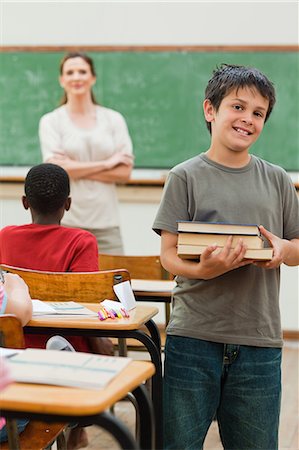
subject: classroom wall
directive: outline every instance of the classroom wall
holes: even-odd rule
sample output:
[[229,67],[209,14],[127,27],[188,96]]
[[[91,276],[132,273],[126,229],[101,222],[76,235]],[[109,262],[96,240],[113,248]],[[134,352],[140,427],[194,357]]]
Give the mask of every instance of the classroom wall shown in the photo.
[[290,2],[278,1],[247,1],[179,2],[144,1],[132,2],[123,1],[99,2],[88,2],[62,1],[58,2],[42,1],[35,2],[19,1],[1,1],[2,22],[2,45],[114,45],[118,44],[127,45],[176,45],[192,44],[197,45],[244,45],[265,44],[282,45],[298,43],[298,3],[294,1]]
[[[1,45],[6,46],[109,45],[298,45],[298,2],[273,2],[269,1],[253,2],[236,1],[200,2],[125,2],[82,2],[66,1],[54,2],[1,1],[0,22],[2,27]],[[130,253],[147,254],[159,252],[159,238],[150,230],[158,205],[157,198],[137,201],[121,196],[120,212],[122,231],[125,238],[126,251]],[[282,266],[281,300],[283,329],[299,330],[298,317],[298,269]],[[18,197],[0,199],[0,226],[10,223],[23,223],[29,216],[22,210]],[[2,197],[4,187],[0,186],[0,197]]]

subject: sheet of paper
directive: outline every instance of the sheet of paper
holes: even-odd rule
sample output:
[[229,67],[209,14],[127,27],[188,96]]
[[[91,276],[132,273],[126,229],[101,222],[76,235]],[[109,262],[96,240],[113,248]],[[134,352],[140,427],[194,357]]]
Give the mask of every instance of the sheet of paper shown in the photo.
[[24,350],[9,348],[0,347],[0,357],[7,358],[8,358],[12,356],[22,352]]
[[87,308],[82,304],[70,301],[71,302],[44,302],[36,299],[32,300],[33,306],[33,316],[47,315],[54,314],[64,315],[93,316],[97,316],[97,313]]
[[126,309],[123,303],[117,301],[105,299],[105,300],[100,303],[100,306],[103,306],[109,309],[112,309],[117,312],[121,312],[121,308]]
[[125,282],[120,283],[113,286],[114,291],[120,301],[128,311],[136,307],[136,301],[131,285],[129,281],[125,281]]
[[45,302],[41,301],[37,299],[33,299],[32,301],[33,309],[33,316],[37,316],[47,314],[56,314],[55,310]]

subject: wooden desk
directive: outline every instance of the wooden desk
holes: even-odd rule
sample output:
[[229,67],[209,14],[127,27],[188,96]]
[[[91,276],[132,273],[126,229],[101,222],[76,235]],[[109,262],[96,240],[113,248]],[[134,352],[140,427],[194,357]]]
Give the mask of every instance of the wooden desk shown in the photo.
[[172,291],[176,284],[176,282],[172,280],[149,280],[135,279],[131,279],[131,283],[133,291],[135,296],[138,301],[159,302],[159,301],[164,302],[171,303]]
[[[126,396],[128,392],[132,392],[136,399],[140,416],[140,449],[153,449],[153,430],[153,414],[151,405],[149,401],[147,392],[143,385],[144,381],[152,377],[156,371],[152,362],[133,361],[104,388],[100,390],[91,390],[56,386],[19,383],[14,383],[1,392],[1,415],[9,419],[22,418],[28,418],[36,420],[71,422],[76,422],[83,426],[94,424],[102,427],[111,433],[123,449],[134,449],[138,447],[132,435],[120,421],[110,413],[104,411]],[[17,450],[17,443],[10,433],[9,438],[11,448]]]
[[[60,317],[56,315],[44,317],[42,316],[35,317],[28,323],[24,329],[25,333],[36,334],[51,334],[56,333],[64,336],[75,335],[80,336],[101,337],[130,338],[136,339],[143,343],[150,355],[155,367],[155,373],[152,379],[152,397],[155,415],[156,444],[155,448],[157,450],[162,448],[163,417],[162,406],[162,373],[161,350],[161,343],[159,330],[155,324],[151,319],[157,314],[158,309],[154,307],[146,307],[139,305],[130,312],[130,318],[116,319],[115,320],[109,319],[101,321],[96,317],[70,316],[70,318]],[[84,305],[94,311],[98,311],[98,304],[92,303],[84,303]],[[145,325],[149,334],[143,332],[140,328]]]

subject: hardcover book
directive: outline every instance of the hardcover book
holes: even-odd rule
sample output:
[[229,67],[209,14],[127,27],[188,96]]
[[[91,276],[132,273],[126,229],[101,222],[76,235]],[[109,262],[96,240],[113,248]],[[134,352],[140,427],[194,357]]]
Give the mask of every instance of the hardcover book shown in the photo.
[[255,224],[237,224],[209,222],[189,221],[178,221],[178,232],[206,233],[218,234],[235,235],[253,235],[260,236],[259,226]]
[[[215,244],[222,246],[226,244],[229,234],[199,233],[194,233],[180,232],[178,236],[178,244],[187,245],[205,245],[207,246]],[[248,248],[257,249],[263,248],[264,244],[263,240],[260,236],[256,235],[248,235],[234,234],[231,247],[234,248],[241,238],[248,247]]]
[[[188,245],[178,244],[177,249],[178,256],[179,256],[183,259],[199,259],[200,256],[207,247],[208,246],[192,245]],[[273,248],[269,248],[253,249],[247,249],[244,258],[247,259],[259,260],[264,261],[271,260],[273,255]],[[220,252],[223,247],[219,247],[216,251]]]

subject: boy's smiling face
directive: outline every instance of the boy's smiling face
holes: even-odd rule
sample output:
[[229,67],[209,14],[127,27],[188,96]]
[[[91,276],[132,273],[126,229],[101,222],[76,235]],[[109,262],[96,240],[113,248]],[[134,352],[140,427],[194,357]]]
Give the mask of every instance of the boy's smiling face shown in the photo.
[[207,121],[211,122],[212,135],[211,150],[218,152],[222,149],[226,152],[244,152],[247,154],[250,147],[258,138],[263,128],[267,111],[269,106],[269,100],[265,98],[253,87],[245,87],[232,91],[224,97],[217,112],[208,99],[204,101],[204,112]]

